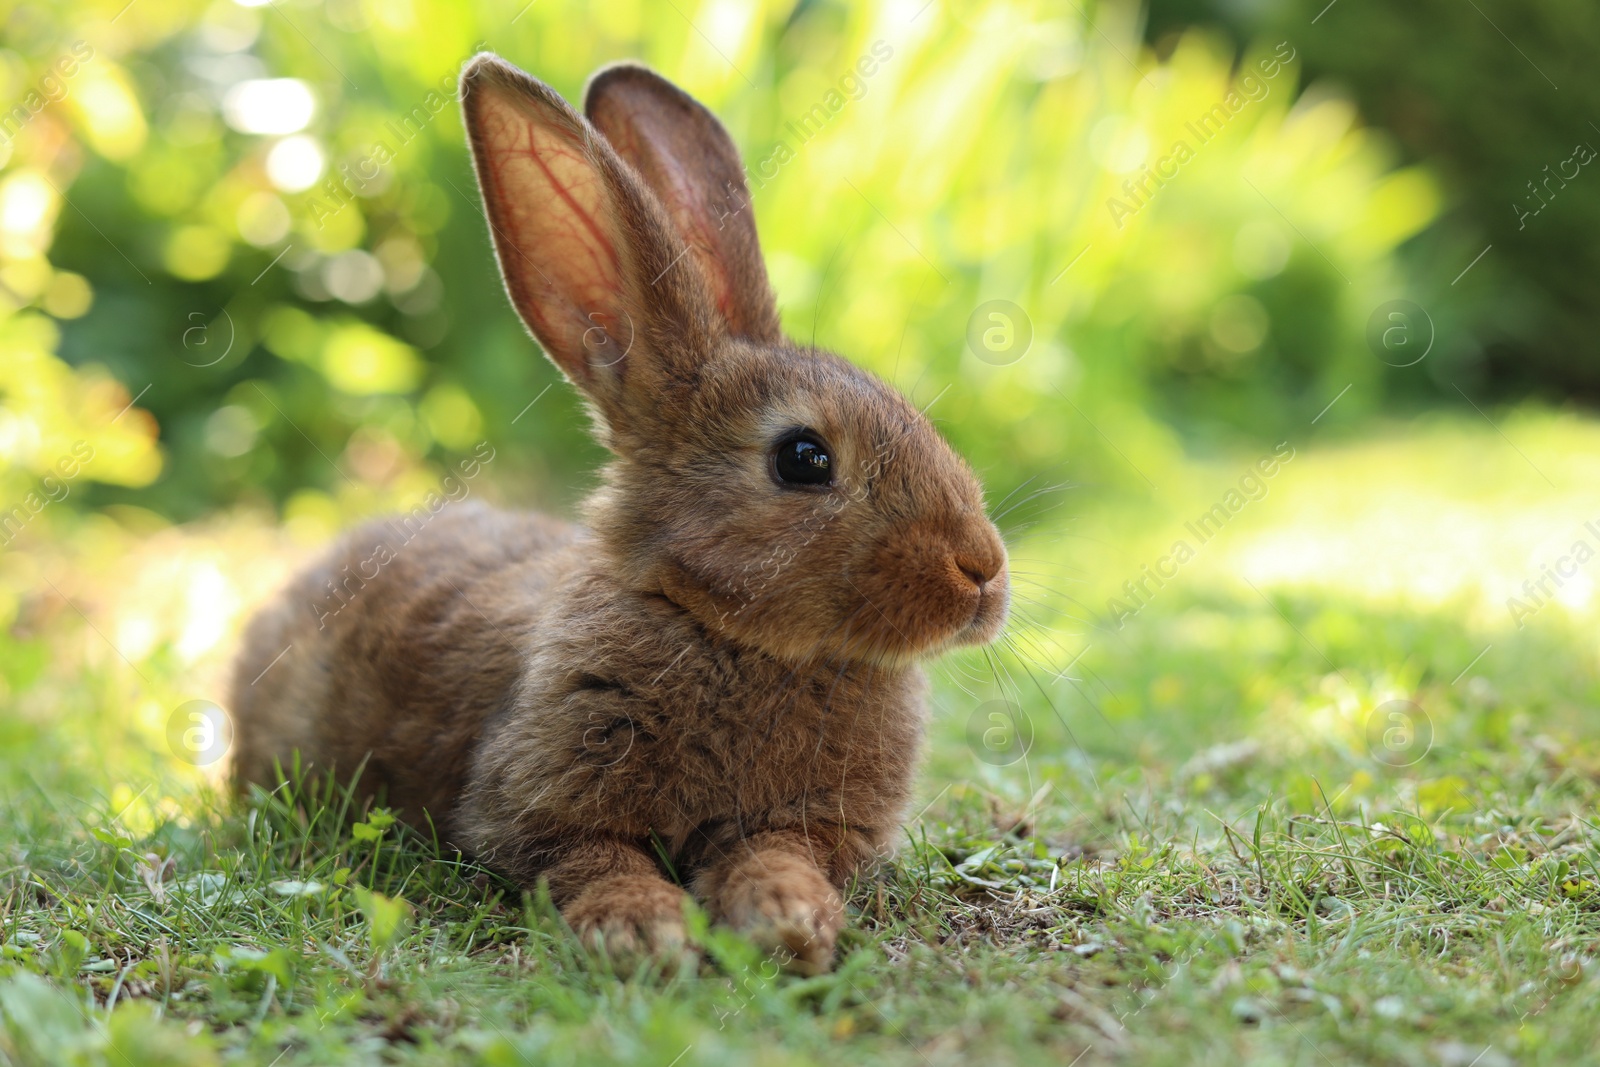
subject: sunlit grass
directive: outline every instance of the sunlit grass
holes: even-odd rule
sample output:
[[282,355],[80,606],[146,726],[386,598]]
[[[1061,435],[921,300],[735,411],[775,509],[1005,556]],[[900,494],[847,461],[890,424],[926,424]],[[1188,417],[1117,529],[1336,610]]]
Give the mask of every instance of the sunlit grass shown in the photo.
[[[166,746],[167,717],[184,700],[216,697],[243,617],[310,549],[247,512],[192,526],[164,527],[141,513],[87,519],[59,543],[0,556],[16,615],[4,640],[0,758],[0,1062],[29,1063],[28,1042],[59,1031],[83,1046],[75,1062],[169,1063],[488,1062],[686,1062],[967,1062],[1336,1063],[1572,1063],[1588,1052],[1581,1035],[1599,1004],[1600,701],[1593,602],[1570,597],[1515,626],[1502,599],[1589,518],[1600,426],[1532,411],[1490,425],[1456,418],[1309,444],[1120,630],[1106,624],[1103,602],[1258,458],[1248,453],[1161,471],[1145,495],[1074,489],[1041,496],[1014,536],[1024,600],[1011,645],[938,665],[932,750],[904,850],[879,882],[860,885],[837,974],[805,981],[772,978],[739,939],[709,933],[710,963],[701,973],[622,979],[578,950],[543,904],[375,818],[354,834],[320,804],[283,799],[241,806]],[[1009,701],[1033,736],[1027,751],[992,750],[972,717],[991,700]],[[1389,751],[1372,717],[1388,701],[1407,701],[1427,722],[1429,744]],[[78,993],[61,1002],[30,973]]]

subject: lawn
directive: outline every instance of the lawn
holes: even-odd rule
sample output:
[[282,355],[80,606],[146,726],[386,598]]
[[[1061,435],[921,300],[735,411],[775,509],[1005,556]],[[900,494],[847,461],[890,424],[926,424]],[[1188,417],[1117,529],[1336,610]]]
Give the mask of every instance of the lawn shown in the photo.
[[[449,858],[378,811],[346,813],[337,795],[230,798],[214,765],[193,767],[172,718],[185,701],[215,697],[240,618],[322,534],[243,512],[177,528],[130,509],[68,525],[53,547],[0,554],[0,583],[16,613],[0,640],[0,1064],[676,1063],[1437,1064],[1455,1067],[1592,1062],[1600,988],[1600,597],[1600,567],[1575,546],[1600,547],[1600,424],[1552,412],[1493,413],[1494,426],[1470,412],[1295,443],[1267,476],[1256,451],[1156,466],[1130,451],[1136,488],[1037,485],[996,506],[1013,541],[1018,611],[1005,644],[936,665],[936,722],[917,815],[895,862],[851,893],[852,918],[833,973],[807,979],[778,974],[738,937],[705,930],[703,963],[621,976],[577,946],[545,901]],[[1220,501],[1227,515],[1203,541],[1189,527]]]

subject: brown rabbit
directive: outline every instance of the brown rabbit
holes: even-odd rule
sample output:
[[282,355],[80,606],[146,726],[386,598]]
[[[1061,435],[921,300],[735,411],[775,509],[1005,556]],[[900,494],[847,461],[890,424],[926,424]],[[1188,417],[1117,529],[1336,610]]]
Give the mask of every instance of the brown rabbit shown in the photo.
[[548,355],[587,398],[600,439],[616,455],[585,507],[587,527],[460,503],[427,518],[373,523],[352,533],[250,625],[233,692],[239,782],[272,785],[297,750],[306,765],[349,773],[366,761],[360,785],[466,852],[531,887],[542,878],[574,930],[614,952],[673,951],[685,943],[684,892],[666,876],[661,851],[710,913],[811,971],[831,962],[847,878],[889,849],[905,816],[927,712],[917,659],[995,637],[1008,612],[1007,556],[973,475],[919,412],[890,387],[838,357],[785,340],[766,277],[738,153],[719,121],[681,90],[639,65],[610,66],[590,80],[583,118],[544,84],[487,53],[465,67],[461,100],[489,223],[511,301]]

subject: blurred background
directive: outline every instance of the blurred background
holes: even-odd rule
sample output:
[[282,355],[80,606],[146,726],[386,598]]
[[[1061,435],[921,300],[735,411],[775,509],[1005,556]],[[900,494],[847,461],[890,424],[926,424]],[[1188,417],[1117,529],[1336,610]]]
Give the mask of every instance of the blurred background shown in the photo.
[[[363,515],[417,505],[482,441],[496,450],[472,496],[566,512],[601,462],[575,401],[507,307],[486,236],[453,91],[457,70],[477,49],[495,50],[576,99],[596,66],[630,56],[649,62],[713,108],[741,146],[786,328],[876,370],[924,406],[984,476],[1018,562],[1019,616],[1004,657],[1059,683],[1070,663],[1183,646],[1195,659],[1096,695],[1079,687],[1085,728],[1180,703],[1220,648],[1267,649],[1222,606],[1296,588],[1385,613],[1446,612],[1463,628],[1458,659],[1532,623],[1510,603],[1600,517],[1597,353],[1600,85],[1591,75],[1600,9],[1577,0],[1431,0],[1375,7],[1350,0],[1081,0],[649,0],[444,3],[440,0],[89,0],[0,4],[0,704],[37,723],[80,705],[112,708],[122,730],[157,738],[183,700],[222,698],[221,674],[243,614],[322,543]],[[1578,626],[1592,607],[1593,582],[1581,568],[1538,596],[1538,624]],[[1392,657],[1361,676],[1356,704],[1422,684],[1397,636]],[[959,711],[1010,676],[958,659],[942,692]],[[1241,678],[1216,715],[1269,715],[1273,701]],[[1231,519],[1212,547],[1188,523],[1220,502]],[[1375,630],[1346,613],[1312,639]],[[1185,539],[1195,562],[1161,563]],[[116,730],[84,748],[108,759]],[[1272,454],[1276,473],[1242,484]]]

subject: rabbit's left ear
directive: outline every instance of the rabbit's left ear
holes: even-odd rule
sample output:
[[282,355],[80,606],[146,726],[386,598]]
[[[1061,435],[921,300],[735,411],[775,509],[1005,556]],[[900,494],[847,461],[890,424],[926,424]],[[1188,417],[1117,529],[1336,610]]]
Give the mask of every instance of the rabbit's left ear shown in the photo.
[[585,114],[621,157],[634,167],[667,209],[677,233],[691,249],[710,287],[712,296],[731,334],[769,343],[781,339],[779,319],[763,262],[741,158],[728,132],[710,111],[670,82],[641,65],[624,63],[603,68],[592,77],[585,92]]

